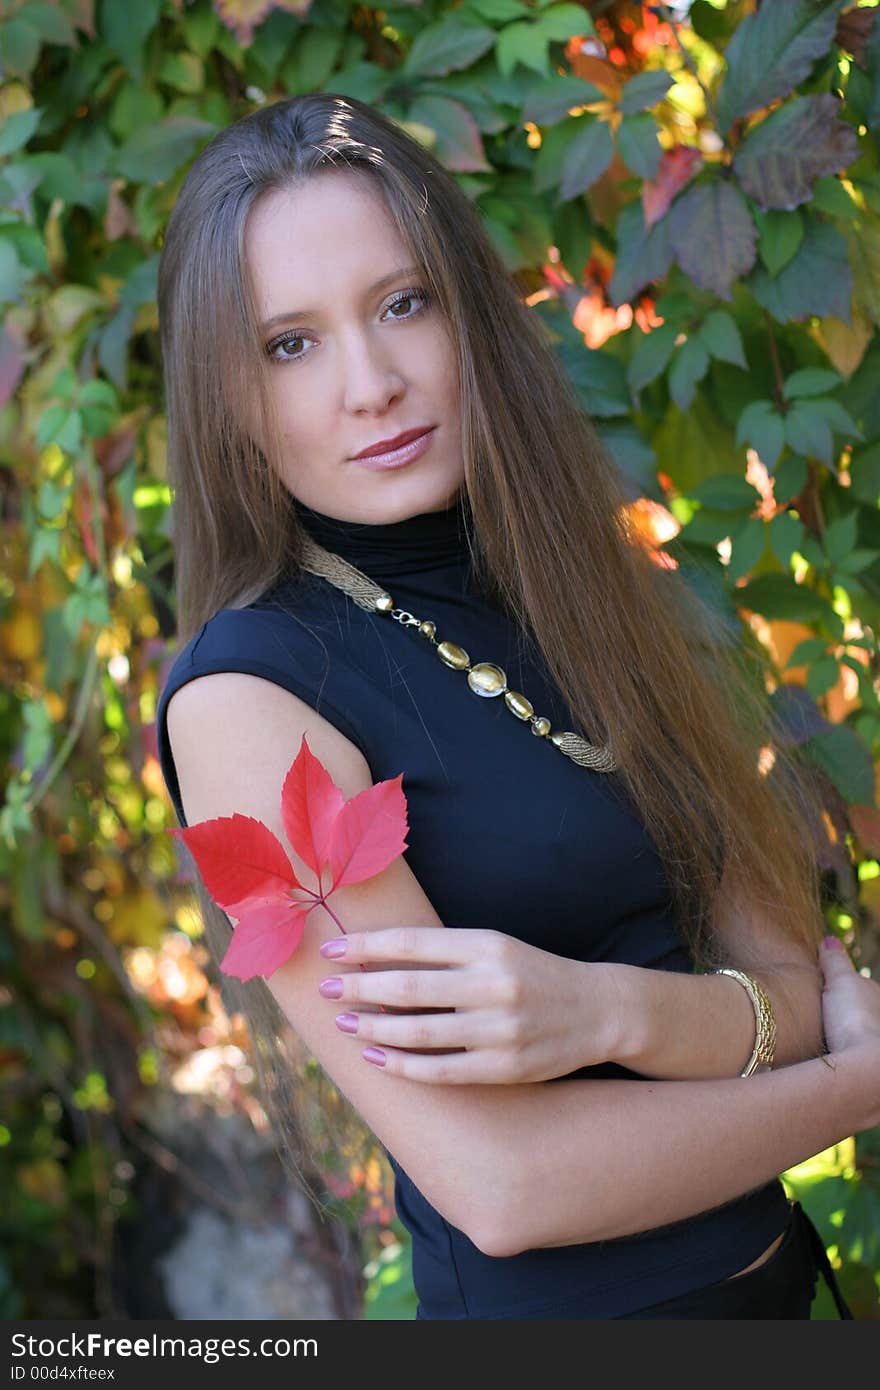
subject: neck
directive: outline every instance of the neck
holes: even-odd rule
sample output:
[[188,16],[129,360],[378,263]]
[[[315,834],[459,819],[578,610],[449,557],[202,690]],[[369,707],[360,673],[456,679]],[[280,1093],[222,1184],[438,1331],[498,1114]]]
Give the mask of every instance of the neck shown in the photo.
[[461,565],[470,555],[467,534],[470,510],[463,493],[459,493],[451,505],[444,510],[421,513],[393,522],[368,522],[343,520],[329,516],[294,499],[294,510],[300,522],[318,544],[330,552],[340,555],[371,578],[418,572],[447,565]]

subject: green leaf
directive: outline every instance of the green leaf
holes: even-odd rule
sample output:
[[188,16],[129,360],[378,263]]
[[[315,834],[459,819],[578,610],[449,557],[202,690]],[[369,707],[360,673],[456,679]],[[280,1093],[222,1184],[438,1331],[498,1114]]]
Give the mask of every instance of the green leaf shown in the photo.
[[870,751],[853,730],[844,724],[836,724],[809,739],[803,746],[804,752],[809,759],[825,771],[848,804],[875,806],[874,769]]
[[529,10],[522,0],[468,0],[467,10],[492,23],[497,25],[528,16]]
[[753,402],[747,406],[738,419],[736,429],[736,444],[747,442],[755,449],[766,468],[772,470],[782,450],[785,440],[785,421],[775,410],[770,401],[762,400]]
[[31,533],[28,569],[28,577],[33,578],[46,558],[56,565],[60,564],[61,529],[39,526]]
[[181,13],[180,23],[186,47],[205,60],[214,47],[222,33],[219,17],[212,7],[206,6],[198,8],[190,7]]
[[17,299],[23,287],[31,277],[31,271],[21,264],[15,248],[6,237],[0,237],[0,304]]
[[31,139],[38,126],[44,109],[40,107],[32,107],[28,109],[16,112],[6,118],[0,128],[0,156],[5,156],[22,148]]
[[807,461],[799,454],[789,454],[775,471],[775,495],[777,502],[783,502],[798,495],[806,484],[809,473]]
[[620,157],[629,169],[645,180],[653,180],[657,175],[662,151],[659,143],[657,125],[654,117],[647,113],[624,117],[617,131],[617,140]]
[[731,553],[727,568],[728,579],[731,583],[735,583],[753,570],[760,560],[764,552],[766,537],[764,520],[760,517],[750,517],[731,534]]
[[676,325],[663,324],[646,333],[639,330],[636,340],[636,346],[627,370],[627,377],[630,390],[636,393],[658,377],[665,368],[673,352],[678,332]]
[[838,400],[828,397],[815,397],[810,399],[809,404],[811,409],[822,416],[834,431],[849,438],[862,438],[862,432],[855,423],[852,418]]
[[509,76],[519,64],[538,72],[542,77],[548,73],[548,37],[540,31],[537,24],[530,22],[519,22],[506,26],[497,37],[496,48],[496,60],[502,75]]
[[712,291],[722,299],[731,300],[733,283],[747,273],[756,259],[757,229],[743,197],[734,186],[716,176],[690,188],[673,203],[669,215],[671,245],[678,264],[698,287]]
[[799,642],[790,655],[784,666],[785,670],[807,663],[815,662],[828,654],[828,645],[824,638],[812,637]]
[[597,431],[601,441],[622,474],[640,489],[641,494],[659,500],[656,476],[656,456],[649,443],[632,423],[600,420],[597,424]]
[[314,91],[326,86],[336,89],[330,80],[344,44],[344,33],[338,29],[309,26],[301,29],[292,53],[284,60],[281,75],[287,91],[294,95]]
[[624,364],[608,352],[601,349],[591,350],[585,348],[582,337],[572,324],[569,312],[557,302],[548,301],[535,307],[535,311],[550,330],[555,350],[589,414],[603,416],[631,416],[632,404],[627,388]]
[[609,298],[615,308],[634,299],[643,287],[666,276],[672,261],[668,216],[662,218],[645,230],[641,199],[637,198],[622,208],[617,225],[617,253],[613,275],[608,287]]
[[720,511],[737,511],[747,510],[750,514],[760,501],[760,493],[740,474],[722,473],[711,476],[690,491],[688,495],[705,506]]
[[150,127],[136,131],[119,151],[117,157],[117,168],[122,175],[136,183],[160,183],[170,178],[196,151],[197,147],[217,131],[214,123],[188,116],[170,116]]
[[851,492],[856,499],[870,506],[880,506],[880,442],[875,442],[863,448],[854,450],[850,462]]
[[[59,337],[69,333],[85,318],[103,309],[106,303],[104,296],[94,289],[87,285],[66,282],[45,301],[43,313],[50,335]],[[57,385],[53,383],[54,394],[61,395]],[[60,379],[67,380],[66,376],[62,373]],[[71,389],[76,377],[72,377]]]
[[40,48],[40,35],[36,29],[20,18],[13,17],[3,19],[0,23],[0,68],[5,79],[12,77],[28,79],[36,63]]
[[819,396],[838,385],[842,379],[839,374],[826,368],[814,367],[805,367],[794,372],[786,379],[783,389],[783,397],[789,400],[800,397]]
[[91,206],[88,194],[84,188],[82,178],[72,161],[67,155],[59,152],[46,151],[27,156],[24,162],[29,170],[39,174],[38,186],[41,197],[48,201],[56,198],[71,206],[77,205],[87,207]]
[[65,404],[56,404],[47,406],[42,412],[37,422],[36,439],[39,447],[43,448],[49,443],[53,442],[69,453],[76,453],[81,445],[82,437],[82,420],[78,411],[69,409]]
[[860,548],[856,548],[850,552],[837,562],[836,568],[838,572],[842,572],[848,575],[855,575],[870,567],[880,559],[880,551]]
[[824,551],[831,565],[838,564],[850,552],[855,548],[858,525],[859,514],[857,509],[853,509],[828,524],[822,539]]
[[118,395],[110,383],[99,378],[93,378],[86,383],[78,393],[78,401],[81,406],[88,405],[97,405],[112,411],[119,410]]
[[677,350],[668,374],[670,393],[679,409],[687,410],[693,401],[696,385],[706,374],[710,361],[709,354],[697,335],[693,335]]
[[709,507],[700,507],[682,529],[682,536],[687,544],[714,547],[731,535],[738,522],[743,525],[748,518],[734,514],[729,511],[717,511]]
[[861,213],[858,221],[846,224],[846,238],[850,267],[853,279],[853,299],[855,304],[875,325],[880,323],[880,219],[871,211]]
[[23,20],[35,29],[45,43],[76,47],[76,37],[73,25],[67,15],[58,7],[57,0],[53,4],[46,0],[28,0],[16,13],[17,18]]
[[613,143],[609,124],[594,117],[584,116],[580,119],[581,129],[569,144],[563,159],[560,197],[563,201],[575,197],[593,185],[609,166],[613,156]]
[[664,98],[673,81],[672,77],[666,70],[642,71],[627,82],[623,89],[619,102],[619,110],[626,115],[645,110],[655,105]]
[[547,81],[538,84],[529,92],[521,114],[521,122],[532,122],[540,126],[554,125],[567,116],[572,108],[588,105],[604,99],[604,94],[592,84],[578,77],[556,75]]
[[819,594],[805,585],[797,583],[790,576],[767,573],[758,576],[741,588],[736,589],[733,596],[738,606],[768,618],[808,623],[824,621],[835,634],[842,633],[842,623],[831,604]]
[[845,239],[834,225],[811,218],[807,223],[801,245],[797,253],[774,278],[762,267],[757,267],[745,282],[758,301],[780,322],[801,321],[811,316],[834,316],[851,323],[850,305],[853,283]]
[[739,147],[733,161],[733,168],[742,188],[761,209],[791,210],[810,199],[816,180],[844,169],[858,158],[859,144],[856,130],[840,117],[841,103],[828,92],[795,98],[779,108],[752,130]]
[[[800,552],[805,533],[805,527],[796,513],[789,511],[783,511],[771,519],[769,525],[769,539],[772,552],[786,570],[790,569],[792,556],[795,551]],[[779,500],[779,489],[777,485],[777,500]],[[785,501],[785,493],[781,500]]]
[[591,18],[580,5],[571,3],[552,4],[545,10],[534,25],[548,41],[564,42],[576,35],[584,35],[594,32]]
[[813,206],[833,217],[840,217],[857,221],[862,211],[851,197],[840,178],[833,176],[819,178],[813,189],[812,198]]
[[833,463],[833,441],[831,429],[823,415],[814,409],[811,402],[797,403],[785,416],[785,440],[795,452],[816,457],[829,466]]
[[795,255],[803,239],[804,225],[802,216],[798,210],[788,212],[773,210],[756,214],[759,228],[759,255],[771,276],[775,276]]
[[194,94],[202,91],[205,83],[204,66],[201,59],[195,54],[182,52],[173,52],[165,55],[159,68],[158,77],[159,81],[187,94]]
[[838,661],[833,655],[826,655],[809,666],[806,676],[806,688],[813,697],[818,699],[836,684],[840,676],[840,666]]
[[469,67],[487,52],[496,41],[496,33],[486,26],[464,22],[458,15],[450,14],[438,22],[421,29],[414,40],[401,69],[408,76],[443,76],[451,72]]
[[698,336],[713,358],[747,369],[747,363],[739,330],[735,320],[728,312],[718,309],[707,314],[698,331]]
[[101,15],[101,36],[107,47],[119,57],[130,74],[139,81],[143,76],[144,47],[147,39],[156,25],[162,5],[162,0],[139,0],[136,5],[111,3],[103,5]]
[[49,479],[44,479],[39,488],[37,496],[37,507],[41,517],[48,521],[56,520],[67,507],[70,495],[70,488]]
[[49,755],[52,745],[52,723],[44,699],[26,701],[21,711],[25,728],[23,748],[25,766],[33,772],[40,768]]
[[838,16],[846,0],[834,0],[830,3],[816,4],[814,0],[774,0],[743,19],[735,31],[726,51],[727,72],[717,99],[718,118],[722,131],[726,132],[738,117],[768,105],[792,91],[809,75],[815,62],[828,53],[833,42]]

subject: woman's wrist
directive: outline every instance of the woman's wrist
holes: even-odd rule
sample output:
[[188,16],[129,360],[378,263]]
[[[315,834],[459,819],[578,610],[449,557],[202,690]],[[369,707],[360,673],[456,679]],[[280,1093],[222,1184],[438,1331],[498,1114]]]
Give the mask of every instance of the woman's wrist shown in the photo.
[[861,1100],[860,1108],[856,1115],[852,1132],[859,1133],[880,1127],[880,1038],[871,1038],[837,1051],[829,1052],[821,1060],[838,1074],[843,1085]]
[[749,1060],[755,1037],[755,1015],[750,999],[738,982],[725,976],[711,976],[608,963],[613,972],[617,1017],[608,1024],[611,1050],[608,1059],[644,1076],[668,1080],[715,1079],[738,1076]]

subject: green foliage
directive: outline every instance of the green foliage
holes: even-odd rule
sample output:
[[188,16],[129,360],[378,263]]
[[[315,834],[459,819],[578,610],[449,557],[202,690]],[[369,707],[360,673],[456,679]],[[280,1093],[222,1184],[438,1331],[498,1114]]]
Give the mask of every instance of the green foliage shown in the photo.
[[[174,624],[154,277],[163,229],[189,161],[217,130],[258,104],[322,89],[375,103],[434,151],[478,208],[506,264],[545,322],[575,389],[633,494],[664,507],[681,529],[663,548],[715,608],[724,631],[761,649],[786,734],[800,746],[825,797],[834,837],[818,844],[829,926],[847,935],[865,965],[878,962],[880,819],[874,791],[880,732],[877,641],[880,591],[880,344],[880,23],[871,5],[700,0],[656,42],[663,7],[645,8],[633,33],[630,6],[484,0],[382,9],[335,0],[306,9],[292,1],[28,0],[8,5],[0,29],[0,424],[7,544],[0,598],[1,734],[7,771],[0,840],[8,928],[0,1028],[6,1125],[0,1132],[8,1268],[0,1265],[0,1308],[9,1316],[45,1315],[46,1299],[59,1317],[104,1315],[99,1289],[108,1233],[128,1203],[118,1166],[135,1156],[126,1118],[156,1074],[150,1043],[156,1013],[131,986],[131,951],[158,948],[162,928],[187,899],[162,832],[172,815],[156,767],[153,718]],[[844,1217],[839,1257],[877,1281],[876,1186],[859,1141],[851,1167],[803,1189],[819,1210],[826,1180]],[[366,1316],[411,1316],[405,1241],[376,1264]]]

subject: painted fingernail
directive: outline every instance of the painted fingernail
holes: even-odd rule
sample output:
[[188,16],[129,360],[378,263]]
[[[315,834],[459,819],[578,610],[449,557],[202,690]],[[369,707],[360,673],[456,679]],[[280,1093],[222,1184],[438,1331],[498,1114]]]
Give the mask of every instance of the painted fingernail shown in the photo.
[[367,1048],[362,1051],[362,1057],[375,1065],[384,1066],[386,1062],[386,1057],[384,1052],[375,1048]]
[[338,1028],[342,1031],[346,1033],[352,1034],[357,1032],[358,1024],[358,1019],[356,1015],[345,1013],[336,1016],[335,1021]]
[[824,937],[823,944],[826,949],[831,950],[844,950],[843,945],[837,937],[828,935]]
[[337,976],[323,980],[319,985],[319,993],[326,999],[338,999],[342,997],[343,989],[343,980]]
[[347,942],[343,939],[332,939],[322,944],[319,949],[319,953],[326,958],[337,959],[342,957],[346,954],[347,948]]

